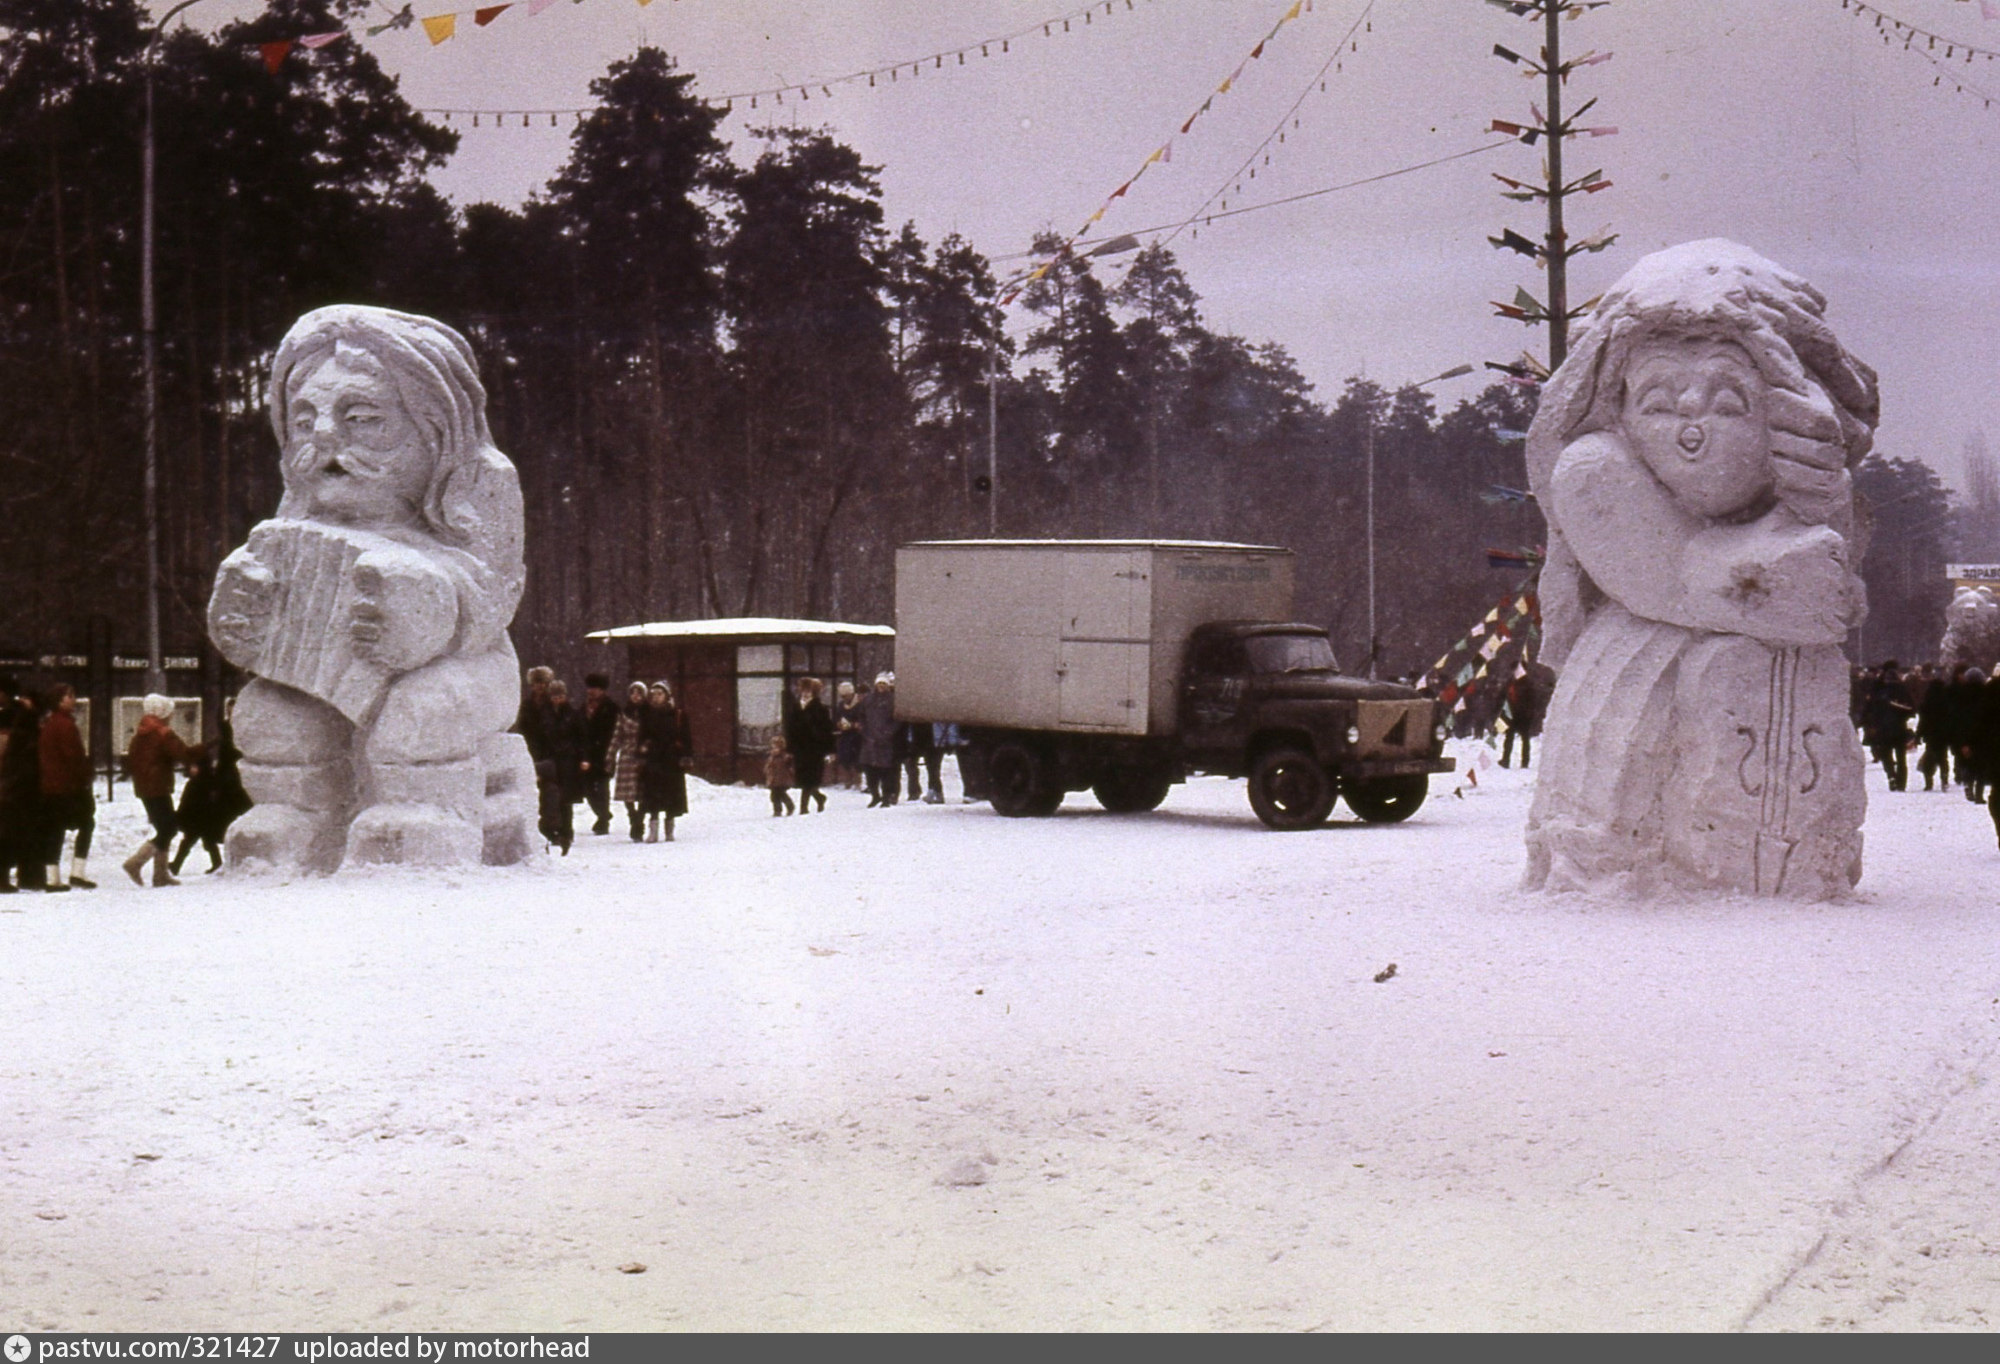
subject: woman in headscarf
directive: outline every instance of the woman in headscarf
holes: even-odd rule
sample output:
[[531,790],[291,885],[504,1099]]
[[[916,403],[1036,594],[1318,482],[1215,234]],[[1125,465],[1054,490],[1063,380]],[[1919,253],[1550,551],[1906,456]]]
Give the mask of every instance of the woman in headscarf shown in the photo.
[[640,802],[642,798],[641,718],[647,706],[648,688],[643,681],[633,681],[628,688],[626,701],[620,712],[610,745],[611,760],[614,766],[613,798],[622,804],[627,815],[631,841],[641,841],[643,832]]
[[645,842],[674,841],[675,820],[687,812],[685,765],[692,757],[691,733],[685,713],[675,704],[671,687],[664,681],[655,681],[649,689],[647,706],[640,719],[640,743],[643,760],[640,809],[646,823]]

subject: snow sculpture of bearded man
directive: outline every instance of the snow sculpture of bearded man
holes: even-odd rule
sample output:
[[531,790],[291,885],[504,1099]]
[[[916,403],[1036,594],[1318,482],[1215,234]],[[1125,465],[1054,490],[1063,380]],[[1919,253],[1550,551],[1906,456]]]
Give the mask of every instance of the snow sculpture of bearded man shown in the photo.
[[1874,372],[1846,353],[1823,321],[1824,298],[1806,282],[1736,243],[1707,239],[1646,256],[1606,295],[1576,347],[1548,383],[1528,437],[1528,469],[1551,533],[1542,583],[1546,659],[1561,671],[1545,724],[1545,757],[1527,827],[1528,888],[1679,885],[1817,900],[1844,893],[1861,875],[1864,759],[1848,717],[1849,671],[1839,645],[1866,615],[1855,501],[1849,471],[1868,452],[1879,407]]
[[345,304],[316,310],[298,319],[277,350],[269,386],[270,417],[280,446],[283,493],[279,507],[220,567],[209,609],[210,636],[227,659],[257,676],[242,691],[233,716],[243,781],[256,807],[230,828],[229,865],[330,872],[346,862],[442,866],[519,861],[531,850],[533,771],[519,736],[505,733],[516,711],[516,658],[506,632],[524,585],[522,501],[515,468],[492,443],[473,355],[463,336],[432,319]]

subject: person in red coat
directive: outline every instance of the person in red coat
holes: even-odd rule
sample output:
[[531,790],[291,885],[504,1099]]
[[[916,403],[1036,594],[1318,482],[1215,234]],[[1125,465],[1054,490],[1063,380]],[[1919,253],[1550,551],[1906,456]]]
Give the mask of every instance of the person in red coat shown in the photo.
[[[46,890],[53,891],[75,888],[94,889],[96,884],[87,878],[87,864],[94,832],[94,799],[91,789],[91,766],[73,716],[76,704],[74,688],[64,682],[51,689],[47,715],[42,723],[39,744],[40,788],[44,806]],[[62,878],[63,846],[67,833],[76,833],[67,885]]]
[[149,858],[153,863],[153,886],[179,885],[169,866],[170,850],[177,826],[173,796],[177,768],[192,759],[197,750],[180,739],[168,722],[173,713],[173,702],[167,697],[156,693],[145,696],[143,704],[144,715],[125,756],[134,791],[144,806],[155,832],[122,865],[135,884],[145,884],[140,870]]

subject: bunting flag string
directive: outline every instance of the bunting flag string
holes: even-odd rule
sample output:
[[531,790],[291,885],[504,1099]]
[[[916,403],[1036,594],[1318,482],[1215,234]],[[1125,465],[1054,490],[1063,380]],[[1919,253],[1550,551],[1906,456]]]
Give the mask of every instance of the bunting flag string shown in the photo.
[[[1932,85],[1951,84],[1956,92],[1979,98],[1988,110],[2000,95],[1968,79],[1954,68],[1971,64],[1976,58],[1991,62],[2000,57],[2000,51],[1965,42],[1904,21],[1862,0],[1840,0],[1841,8],[1854,14],[1858,18],[1871,20],[1886,46],[1900,45],[1904,51],[1912,52],[1928,61],[1936,70]],[[1993,0],[1979,0],[1983,17],[1989,20],[2000,19],[2000,5]]]
[[[1308,80],[1303,90],[1280,117],[1272,129],[1235,170],[1201,204],[1195,211],[1176,225],[1165,241],[1170,244],[1184,231],[1192,229],[1198,221],[1205,225],[1215,216],[1228,216],[1226,193],[1240,194],[1245,173],[1254,180],[1260,155],[1265,166],[1269,166],[1271,145],[1284,143],[1288,125],[1295,131],[1299,125],[1298,111],[1315,90],[1323,93],[1329,68],[1337,74],[1343,69],[1344,57],[1358,51],[1357,33],[1363,30],[1372,33],[1372,11],[1376,0],[1369,0],[1335,45],[1332,54]],[[1222,212],[1210,216],[1208,209],[1219,201]]]
[[[1539,652],[1541,625],[1538,597],[1530,578],[1515,587],[1433,664],[1422,680],[1452,716],[1451,727],[1454,734],[1481,733],[1493,729],[1509,684],[1527,668]],[[1539,557],[1536,553],[1488,550],[1489,562],[1498,567],[1534,566]]]
[[[1503,139],[1378,174],[1291,195],[1207,214],[1200,219],[1201,225],[1206,226],[1216,221],[1286,205],[1380,182],[1512,145],[1513,139]],[[1079,256],[1095,255],[1114,242],[1122,242],[1125,238],[1170,230],[1184,224],[1185,219],[1135,229],[1116,238],[1081,239],[1070,244]],[[990,257],[995,262],[1036,258],[1040,254],[1031,250]]]
[[[1014,288],[999,300],[1000,307],[1010,306],[1027,286],[1043,278],[1062,260],[1071,256],[1076,246],[1106,215],[1118,199],[1122,198],[1155,165],[1172,162],[1173,137],[1147,155],[1134,173],[1112,191],[1095,211],[1046,259],[1022,275]],[[1312,9],[1313,0],[1293,0],[1272,27],[1209,95],[1179,125],[1179,136],[1186,136],[1197,121],[1209,112],[1216,97],[1228,93],[1242,76],[1251,61],[1260,59],[1268,46],[1285,27]]]
[[[1135,10],[1139,0],[1092,0],[1087,4],[1004,33],[886,64],[819,78],[704,97],[706,104],[731,111],[740,102],[755,110],[764,98],[782,106],[787,95],[809,102],[815,92],[829,98],[836,87],[865,84],[871,88],[967,65],[970,57],[986,58],[1012,53],[1015,44],[1038,34],[1046,38],[1067,34],[1119,13]],[[459,19],[470,17],[475,28],[486,28],[511,9],[523,7],[531,19],[554,5],[557,0],[521,0],[418,17],[409,3],[394,11],[381,0],[375,1],[391,17],[364,30],[370,39],[395,30],[420,28],[433,48],[459,35]],[[518,117],[524,127],[546,116],[554,120],[566,115],[579,121],[596,106],[555,109],[419,109],[422,114],[472,118],[476,127],[489,118],[497,128]],[[266,60],[275,74],[285,54],[280,52],[275,61],[267,49]],[[336,32],[315,45],[303,39],[291,40],[302,46],[318,46],[342,34]],[[642,8],[654,0],[635,0]],[[262,48],[275,49],[276,44],[262,44]]]

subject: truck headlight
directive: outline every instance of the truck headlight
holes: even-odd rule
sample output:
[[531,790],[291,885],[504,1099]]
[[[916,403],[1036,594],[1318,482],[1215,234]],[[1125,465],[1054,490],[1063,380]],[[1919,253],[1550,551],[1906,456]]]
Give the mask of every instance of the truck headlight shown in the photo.
[[1359,743],[1361,736],[1360,730],[1357,725],[1350,725],[1347,730],[1345,737],[1348,744],[1354,745]]
[[1434,739],[1441,744],[1445,742],[1449,736],[1449,731],[1448,726],[1443,723],[1440,723],[1434,727]]

